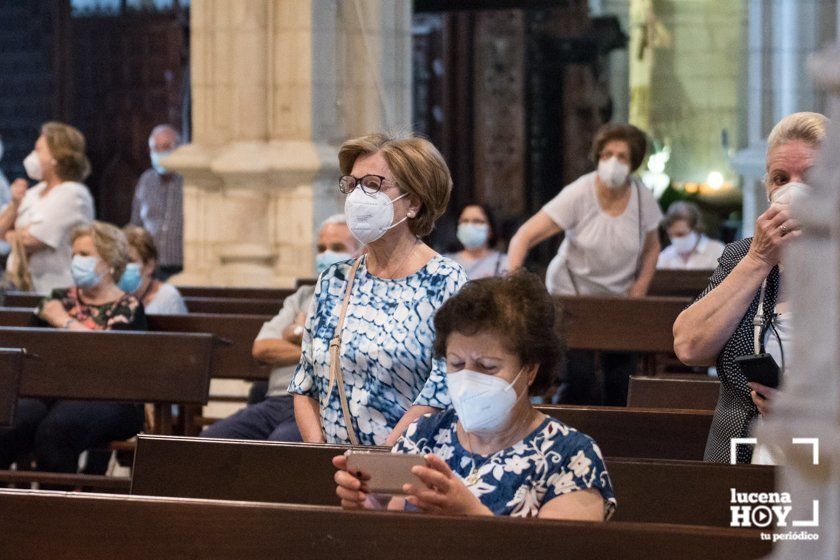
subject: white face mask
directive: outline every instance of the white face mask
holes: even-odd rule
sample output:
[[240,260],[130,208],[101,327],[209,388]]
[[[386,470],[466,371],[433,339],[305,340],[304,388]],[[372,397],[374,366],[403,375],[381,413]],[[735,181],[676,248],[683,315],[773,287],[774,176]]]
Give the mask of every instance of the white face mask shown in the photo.
[[692,231],[683,236],[671,238],[671,243],[679,254],[686,254],[691,252],[695,247],[698,241],[698,233]]
[[598,164],[597,174],[602,183],[609,188],[618,188],[624,185],[630,173],[630,169],[628,164],[620,162],[615,156],[606,160],[600,160]]
[[369,244],[379,239],[390,229],[405,221],[407,217],[392,225],[394,215],[393,203],[408,195],[405,193],[392,200],[388,195],[380,191],[371,195],[364,192],[361,187],[356,187],[347,197],[345,201],[345,214],[348,226],[353,236],[363,244]]
[[775,204],[789,204],[795,200],[798,200],[809,193],[811,189],[808,185],[796,182],[789,182],[778,189],[771,195],[771,202]]
[[43,179],[43,168],[36,152],[32,151],[24,160],[23,163],[27,175],[33,180],[40,181]]
[[509,418],[512,410],[517,401],[517,396],[513,386],[525,368],[523,368],[510,383],[498,377],[466,369],[446,375],[449,394],[454,408],[463,427],[468,432],[496,432],[501,430]]

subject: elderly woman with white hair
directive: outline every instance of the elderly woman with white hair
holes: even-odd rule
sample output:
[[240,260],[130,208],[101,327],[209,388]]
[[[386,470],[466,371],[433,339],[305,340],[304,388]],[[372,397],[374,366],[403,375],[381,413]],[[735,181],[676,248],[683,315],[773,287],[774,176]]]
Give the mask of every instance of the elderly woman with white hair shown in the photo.
[[724,249],[724,244],[719,241],[707,237],[703,232],[700,209],[695,203],[684,201],[676,201],[670,205],[662,224],[670,240],[671,244],[662,251],[658,257],[656,269],[702,270],[715,268]]
[[[755,418],[768,412],[775,390],[748,380],[742,368],[759,368],[762,373],[774,368],[766,356],[761,361],[754,356],[769,353],[782,375],[790,359],[791,335],[791,311],[782,256],[783,250],[801,235],[800,224],[790,213],[790,200],[807,189],[807,177],[826,134],[828,121],[822,114],[802,112],[786,116],[773,128],[768,139],[765,186],[771,207],[756,220],[754,236],[727,245],[708,286],[693,304],[681,313],[674,324],[674,351],[684,363],[692,365],[711,365],[716,362],[721,384],[721,390],[705,452],[705,461],[730,463],[730,439],[748,437]],[[737,450],[737,463],[752,462],[753,448],[742,444]],[[745,357],[750,364],[742,367],[740,357]]]

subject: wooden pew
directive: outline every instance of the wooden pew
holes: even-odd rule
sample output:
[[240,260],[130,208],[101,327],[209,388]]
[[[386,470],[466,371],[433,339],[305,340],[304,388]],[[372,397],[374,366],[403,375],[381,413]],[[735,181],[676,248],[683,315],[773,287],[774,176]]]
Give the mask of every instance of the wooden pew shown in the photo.
[[720,388],[720,383],[717,379],[705,377],[699,377],[695,379],[681,378],[631,376],[629,386],[628,407],[637,407],[706,410],[714,410],[717,404]]
[[559,296],[555,298],[561,306],[564,314],[567,346],[571,349],[632,352],[673,353],[673,342],[672,327],[677,316],[691,302],[689,298],[664,297],[627,298],[584,296]]
[[762,557],[771,551],[771,542],[762,540],[751,530],[613,522],[597,523],[423,515],[389,512],[351,512],[326,507],[169,498],[0,490],[0,557],[9,560],[21,558],[73,558],[104,559],[117,557],[148,558],[254,559],[277,558],[388,560],[428,560],[432,558],[491,558],[495,560],[557,557],[568,551],[578,558],[637,560],[656,558],[678,558],[682,560],[749,559]]
[[[337,505],[332,456],[343,453],[349,446],[225,440],[140,435],[133,470],[131,493],[137,495],[291,503],[313,505]],[[686,461],[631,460],[607,458],[607,465],[619,503],[615,520],[634,522],[687,524],[728,527],[730,519],[729,501],[730,487],[747,492],[773,491],[774,468],[746,465],[724,465]]]
[[[185,315],[148,315],[149,329],[155,332],[184,333],[208,333],[217,337],[221,343],[215,349],[211,363],[211,378],[230,378],[252,380],[267,379],[270,373],[270,368],[254,360],[251,354],[252,345],[263,323],[271,319],[269,316],[205,314],[192,313]],[[25,308],[0,308],[0,327],[28,327],[33,310]]]
[[295,289],[281,288],[258,288],[236,287],[194,286],[176,286],[183,297],[218,298],[253,299],[273,300],[277,302],[283,301],[285,298],[294,293]]
[[547,415],[554,417],[590,436],[597,442],[605,456],[614,457],[654,459],[702,460],[713,414],[711,411],[702,411],[643,408],[560,405],[544,405],[536,407]]
[[282,307],[282,300],[272,299],[217,298],[201,297],[185,297],[184,301],[189,313],[222,314],[251,315],[276,315]]
[[0,348],[0,391],[0,427],[11,425],[15,412],[18,396],[18,389],[23,366],[23,351],[19,349],[7,348]]
[[116,401],[205,404],[209,387],[211,357],[214,344],[213,335],[134,332],[84,332],[53,329],[0,327],[0,347],[25,348],[27,353],[20,384],[20,395],[26,397]]
[[[184,301],[190,313],[243,314],[266,315],[274,315],[279,312],[284,298],[257,298],[190,296],[185,296]],[[36,294],[21,292],[7,292],[3,301],[4,307],[32,309],[36,307],[44,296]]]
[[674,296],[694,298],[698,295],[707,287],[710,277],[715,270],[679,270],[657,269],[654,274],[648,292],[648,296]]

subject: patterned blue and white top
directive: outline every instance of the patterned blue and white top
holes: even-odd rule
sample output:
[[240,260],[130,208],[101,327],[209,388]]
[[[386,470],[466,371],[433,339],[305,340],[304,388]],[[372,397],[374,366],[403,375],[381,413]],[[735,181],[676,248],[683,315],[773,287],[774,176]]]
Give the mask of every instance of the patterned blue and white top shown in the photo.
[[[471,453],[460,444],[456,430],[458,416],[454,409],[423,416],[409,426],[404,434],[392,448],[393,452],[425,455],[431,453],[440,456],[480,501],[495,514],[516,517],[536,517],[541,507],[556,497],[578,490],[596,489],[605,500],[605,520],[612,515],[616,506],[613,488],[599,448],[591,438],[553,418],[546,418],[537,428],[521,441],[488,457]],[[468,480],[475,464],[478,480],[472,485]]]
[[[402,279],[380,279],[367,271],[365,257],[357,270],[341,336],[341,364],[353,426],[362,445],[382,445],[396,424],[412,404],[446,409],[450,403],[445,380],[445,360],[433,360],[434,320],[435,311],[467,281],[462,266],[438,254],[417,272]],[[302,344],[302,355],[288,392],[308,396],[319,401],[322,427],[327,443],[350,443],[341,409],[338,391],[335,387],[329,396],[329,344],[334,335],[352,261],[346,261],[329,267],[320,277],[307,318]]]

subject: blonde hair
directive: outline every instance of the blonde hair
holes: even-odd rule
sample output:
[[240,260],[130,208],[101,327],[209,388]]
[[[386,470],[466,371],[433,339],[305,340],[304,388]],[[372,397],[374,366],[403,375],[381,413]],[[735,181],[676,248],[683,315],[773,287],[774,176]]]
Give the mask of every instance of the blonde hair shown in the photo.
[[71,243],[82,237],[87,236],[91,237],[95,248],[101,259],[111,268],[114,281],[118,282],[124,272],[126,265],[130,260],[129,247],[126,237],[120,229],[111,224],[99,221],[93,221],[86,225],[77,227],[72,234]]
[[768,153],[783,144],[795,140],[802,141],[815,148],[821,145],[826,135],[829,121],[823,114],[811,112],[797,112],[784,117],[774,126],[768,137]]
[[149,231],[141,227],[132,225],[127,225],[122,230],[130,247],[133,247],[138,253],[144,265],[153,260],[157,261],[159,256],[153,237]]
[[51,154],[56,163],[56,173],[61,179],[80,182],[88,177],[91,169],[89,161],[85,154],[86,144],[84,135],[76,128],[66,124],[54,121],[43,124],[40,133],[44,137]]
[[433,230],[435,222],[444,212],[448,204],[453,184],[449,169],[443,157],[434,145],[426,139],[411,135],[400,138],[387,133],[377,133],[348,140],[341,147],[339,153],[339,164],[342,175],[350,174],[356,159],[381,152],[399,188],[420,201],[421,206],[415,217],[408,219],[408,226],[415,236],[426,236]]

